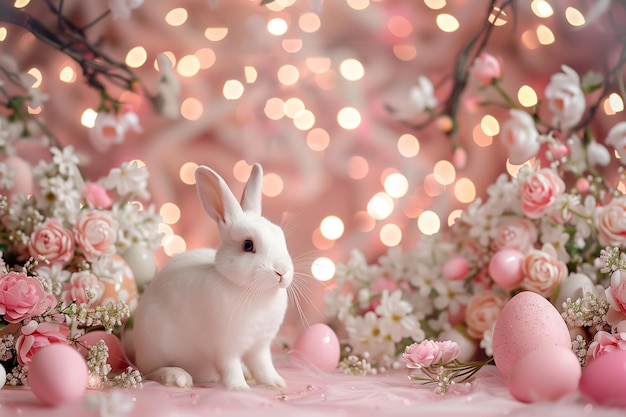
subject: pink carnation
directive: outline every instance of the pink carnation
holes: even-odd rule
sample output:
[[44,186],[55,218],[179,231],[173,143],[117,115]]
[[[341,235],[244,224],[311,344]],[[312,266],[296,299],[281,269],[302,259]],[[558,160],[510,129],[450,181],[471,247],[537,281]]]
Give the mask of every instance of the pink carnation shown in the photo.
[[70,332],[66,324],[61,325],[47,322],[38,323],[34,321],[30,321],[29,323],[21,328],[21,334],[16,341],[16,348],[18,361],[23,367],[28,368],[34,355],[41,349],[55,343],[67,343],[67,338]]
[[77,243],[87,260],[93,260],[99,257],[109,255],[115,254],[115,245],[118,223],[106,212],[93,210],[95,211],[87,211],[81,214],[76,220],[74,228],[74,235]]
[[521,185],[519,191],[519,195],[523,213],[530,218],[537,219],[546,213],[555,203],[558,197],[562,195],[565,191],[565,185],[562,179],[552,170],[548,168],[544,168],[529,175]]
[[71,232],[63,227],[58,219],[50,218],[42,224],[38,225],[30,236],[29,249],[30,256],[35,257],[42,256],[48,261],[53,264],[57,263],[66,266],[73,259],[75,246]]
[[460,347],[456,342],[448,341],[442,341],[425,340],[419,343],[414,343],[406,347],[402,357],[406,363],[406,367],[413,368],[429,367],[432,365],[449,363],[458,357],[460,353]]
[[43,314],[48,309],[56,305],[56,301],[53,295],[46,293],[41,282],[36,278],[28,276],[22,272],[10,272],[0,278],[0,315],[2,315],[5,321],[12,323],[17,323],[27,318]]
[[626,341],[621,337],[626,334],[620,332],[613,334],[604,331],[600,331],[595,334],[593,341],[590,344],[587,351],[587,361],[595,359],[609,352],[616,350],[626,350]]

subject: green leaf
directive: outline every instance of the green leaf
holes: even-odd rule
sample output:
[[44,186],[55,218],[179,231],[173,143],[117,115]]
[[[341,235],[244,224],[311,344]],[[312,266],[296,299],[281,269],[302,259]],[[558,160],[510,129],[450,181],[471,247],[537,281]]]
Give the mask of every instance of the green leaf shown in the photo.
[[604,82],[604,74],[590,70],[583,75],[581,83],[583,91],[587,93],[590,93],[596,90],[602,86]]
[[261,0],[260,6],[261,5],[265,5],[273,2],[275,0]]

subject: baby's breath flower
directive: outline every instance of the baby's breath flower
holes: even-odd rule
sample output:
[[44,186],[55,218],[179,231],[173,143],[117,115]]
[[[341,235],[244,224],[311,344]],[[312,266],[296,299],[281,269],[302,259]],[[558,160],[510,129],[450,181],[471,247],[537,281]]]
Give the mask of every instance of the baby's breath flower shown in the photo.
[[356,355],[349,355],[339,362],[338,367],[343,373],[358,376],[365,376],[373,371],[371,364],[366,358],[361,358]]

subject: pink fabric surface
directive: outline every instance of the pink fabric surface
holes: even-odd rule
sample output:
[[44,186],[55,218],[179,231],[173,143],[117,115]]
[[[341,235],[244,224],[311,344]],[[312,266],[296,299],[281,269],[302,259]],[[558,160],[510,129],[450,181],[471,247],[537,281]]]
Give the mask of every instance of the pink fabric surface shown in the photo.
[[278,369],[287,381],[288,387],[282,391],[256,387],[246,392],[228,391],[217,386],[198,387],[188,390],[164,387],[151,381],[144,382],[141,387],[131,389],[91,390],[80,400],[53,408],[45,406],[27,389],[3,388],[0,392],[0,416],[57,417],[101,416],[106,417],[141,416],[187,417],[204,416],[315,417],[320,416],[357,417],[380,416],[529,416],[624,416],[626,410],[591,405],[576,393],[558,402],[527,404],[516,401],[509,393],[504,381],[493,366],[482,369],[472,385],[460,384],[444,395],[435,394],[432,386],[410,381],[404,369],[380,375],[362,377],[339,373],[329,374],[315,372],[284,357],[278,361]]

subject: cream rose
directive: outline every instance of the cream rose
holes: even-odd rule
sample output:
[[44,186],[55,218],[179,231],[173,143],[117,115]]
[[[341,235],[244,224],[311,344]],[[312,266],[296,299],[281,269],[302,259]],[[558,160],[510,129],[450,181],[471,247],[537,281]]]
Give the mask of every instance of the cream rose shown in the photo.
[[523,263],[523,269],[524,277],[521,285],[524,289],[535,292],[545,297],[551,296],[555,288],[567,278],[568,274],[567,265],[557,259],[556,252],[551,245],[546,245],[540,250],[532,249],[525,257]]
[[622,246],[626,244],[626,197],[614,199],[606,205],[598,210],[598,214],[596,219],[599,236],[598,236],[600,244],[607,246]]
[[35,258],[42,256],[52,264],[60,264],[65,267],[74,257],[75,244],[71,232],[63,227],[59,220],[51,218],[36,227],[31,235],[28,249],[31,256]]
[[105,212],[95,210],[83,212],[76,220],[74,228],[74,234],[77,244],[88,261],[102,256],[115,254],[115,245],[118,222]]
[[486,331],[490,330],[495,322],[500,312],[506,303],[507,299],[505,295],[496,293],[490,290],[486,290],[473,296],[468,305],[466,311],[465,321],[467,325],[467,333],[472,337],[476,339],[481,339]]
[[531,174],[520,184],[519,194],[522,210],[524,214],[530,218],[535,219],[540,217],[546,213],[554,204],[559,196],[563,194],[565,190],[565,185],[562,179],[552,170],[548,168],[543,168]]
[[531,249],[537,241],[538,236],[536,228],[530,220],[521,218],[515,218],[515,219],[505,224],[498,229],[494,244],[496,250],[507,249],[514,249],[525,252]]

